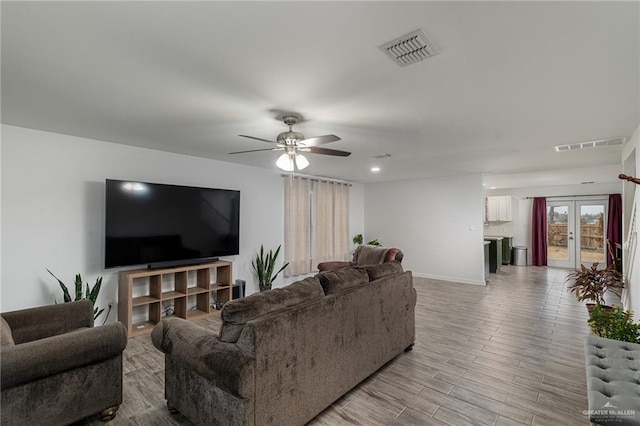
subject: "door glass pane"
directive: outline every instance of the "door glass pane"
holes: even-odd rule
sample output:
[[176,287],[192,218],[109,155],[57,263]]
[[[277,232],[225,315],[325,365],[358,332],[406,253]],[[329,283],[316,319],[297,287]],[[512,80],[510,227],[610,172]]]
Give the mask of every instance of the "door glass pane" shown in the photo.
[[567,231],[568,229],[568,219],[569,207],[565,205],[557,205],[553,206],[547,206],[547,254],[548,260],[569,260],[568,239]]
[[604,265],[605,260],[605,247],[604,220],[604,205],[580,205],[580,262],[587,264],[597,262]]

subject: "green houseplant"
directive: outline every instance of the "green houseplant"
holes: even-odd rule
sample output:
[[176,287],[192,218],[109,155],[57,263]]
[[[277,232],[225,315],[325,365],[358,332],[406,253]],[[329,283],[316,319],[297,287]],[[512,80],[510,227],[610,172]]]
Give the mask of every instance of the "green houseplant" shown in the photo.
[[[80,274],[76,274],[74,283],[75,289],[75,299],[72,299],[68,289],[66,285],[47,268],[47,272],[57,280],[63,292],[63,299],[65,303],[85,299],[90,300],[94,306],[94,321],[104,312],[104,308],[100,309],[95,306],[102,284],[102,277],[98,277],[94,286],[90,288],[88,283],[86,283],[86,288],[84,296],[83,293],[83,280]],[[109,315],[111,308],[109,305],[109,310],[103,324],[105,323]]]
[[252,262],[252,266],[258,280],[260,291],[271,289],[272,284],[280,272],[282,272],[289,264],[287,261],[278,271],[274,273],[276,263],[281,247],[279,245],[275,252],[270,249],[266,255],[262,244],[260,250]]
[[616,306],[610,310],[604,309],[601,305],[597,305],[591,310],[588,322],[593,334],[601,337],[634,343],[640,343],[640,323],[637,324],[633,322],[633,313],[630,311],[624,311],[621,306]]
[[[353,241],[354,244],[363,244],[364,239],[362,234],[356,234],[358,235],[354,236]],[[367,245],[380,246],[381,246],[381,243],[377,240],[379,239],[375,239],[373,240],[368,242]]]

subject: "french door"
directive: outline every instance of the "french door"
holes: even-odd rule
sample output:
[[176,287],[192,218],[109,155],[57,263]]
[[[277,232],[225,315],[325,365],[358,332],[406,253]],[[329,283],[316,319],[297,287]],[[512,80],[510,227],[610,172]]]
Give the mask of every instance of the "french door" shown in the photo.
[[606,252],[607,248],[606,233],[606,214],[608,206],[608,199],[590,199],[592,200],[547,201],[547,262],[549,266],[571,268],[577,268],[582,264],[589,266],[593,263],[599,263],[601,268],[606,267]]

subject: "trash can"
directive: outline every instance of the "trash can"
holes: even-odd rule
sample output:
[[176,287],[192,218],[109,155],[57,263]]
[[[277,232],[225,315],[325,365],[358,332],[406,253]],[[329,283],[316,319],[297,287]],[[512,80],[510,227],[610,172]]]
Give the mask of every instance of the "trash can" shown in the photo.
[[514,246],[513,249],[513,265],[520,266],[526,266],[527,264],[527,247],[521,246]]

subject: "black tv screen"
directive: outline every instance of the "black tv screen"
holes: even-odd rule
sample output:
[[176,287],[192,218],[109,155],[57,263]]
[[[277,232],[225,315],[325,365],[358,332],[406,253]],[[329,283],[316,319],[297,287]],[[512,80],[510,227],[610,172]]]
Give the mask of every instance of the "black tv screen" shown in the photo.
[[223,256],[239,254],[239,227],[240,191],[233,190],[193,187],[107,179],[105,203],[105,268],[147,264],[150,268],[199,263]]

